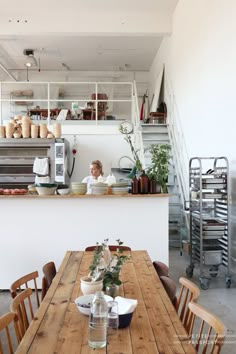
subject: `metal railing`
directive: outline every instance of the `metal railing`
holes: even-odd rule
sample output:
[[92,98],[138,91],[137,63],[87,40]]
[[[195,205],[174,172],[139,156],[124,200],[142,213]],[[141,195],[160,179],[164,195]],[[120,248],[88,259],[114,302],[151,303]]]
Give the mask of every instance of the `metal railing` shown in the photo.
[[142,134],[140,126],[140,122],[139,117],[140,112],[138,102],[138,97],[136,83],[134,80],[133,85],[133,97],[132,122],[134,126],[134,140],[135,148],[138,150],[138,154],[143,167],[145,170],[145,165],[144,148],[143,143]]
[[[185,211],[186,207],[187,208],[189,200],[189,196],[188,175],[189,174],[188,165],[189,158],[186,146],[180,118],[178,108],[173,91],[170,82],[166,78],[167,75],[165,75],[165,98],[168,109],[167,120],[169,137],[172,148],[173,158],[176,172],[176,176],[179,187],[181,202]],[[189,231],[189,221],[186,213],[184,213],[185,223]]]
[[[28,112],[28,104],[33,102],[35,106],[42,104],[47,107],[47,116],[48,124],[50,124],[50,116],[52,105],[56,105],[59,102],[62,106],[66,104],[70,106],[65,109],[70,109],[73,102],[81,103],[90,102],[94,104],[95,117],[94,122],[98,122],[98,103],[102,102],[107,103],[122,103],[130,105],[129,113],[126,113],[126,115],[132,114],[133,98],[133,93],[134,91],[132,82],[0,82],[0,124],[2,124],[3,120],[7,120],[10,118],[10,105],[18,101],[24,101],[26,104]],[[12,95],[12,91],[16,90],[35,89],[35,87],[42,88],[44,89],[44,94],[41,93],[41,99],[39,94],[37,98],[34,97],[24,98]],[[111,89],[111,94],[105,99],[98,99],[98,93],[101,92],[101,87],[104,92],[112,87],[118,88],[120,85],[121,89],[117,89],[116,98],[112,97],[114,90]],[[53,97],[52,92],[57,87],[58,89],[62,88],[68,90],[69,94],[66,98],[62,96]],[[9,107],[7,107],[8,112],[3,112],[3,104],[7,104]],[[91,99],[91,94],[95,94],[95,99]],[[118,98],[121,93],[122,99]]]

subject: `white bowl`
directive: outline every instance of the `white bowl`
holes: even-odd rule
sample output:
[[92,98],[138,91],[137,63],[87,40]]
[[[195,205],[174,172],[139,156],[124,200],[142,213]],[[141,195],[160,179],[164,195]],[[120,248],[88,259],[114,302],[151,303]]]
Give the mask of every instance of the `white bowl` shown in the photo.
[[58,189],[57,192],[61,195],[65,195],[69,194],[70,190],[71,189],[68,188],[64,189]]
[[[86,315],[89,316],[90,314],[90,306],[92,302],[94,295],[95,294],[89,294],[91,295],[87,295],[81,296],[75,299],[75,303],[78,309],[81,313]],[[104,296],[107,302],[110,301],[114,300],[113,299],[111,296],[105,295]]]
[[72,194],[77,195],[85,195],[87,191],[88,190],[82,190],[84,191],[80,190],[72,189],[71,192],[72,190]]
[[38,194],[41,195],[51,195],[55,194],[55,192],[57,188],[58,187],[42,187],[36,186],[35,188]]

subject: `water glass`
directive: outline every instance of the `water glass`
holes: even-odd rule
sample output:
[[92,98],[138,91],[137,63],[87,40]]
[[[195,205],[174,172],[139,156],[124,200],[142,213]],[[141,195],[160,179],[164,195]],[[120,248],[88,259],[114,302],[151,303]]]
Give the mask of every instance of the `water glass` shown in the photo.
[[112,328],[118,328],[119,326],[119,321],[118,306],[118,302],[116,301],[110,301],[107,303],[108,307],[107,323],[107,327]]

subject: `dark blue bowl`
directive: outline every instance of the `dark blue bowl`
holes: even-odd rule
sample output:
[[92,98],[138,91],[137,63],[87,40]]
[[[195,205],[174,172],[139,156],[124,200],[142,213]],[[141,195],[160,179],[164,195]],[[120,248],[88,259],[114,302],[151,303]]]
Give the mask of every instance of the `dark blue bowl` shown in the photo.
[[129,326],[133,315],[133,312],[131,313],[119,315],[119,328],[124,328]]

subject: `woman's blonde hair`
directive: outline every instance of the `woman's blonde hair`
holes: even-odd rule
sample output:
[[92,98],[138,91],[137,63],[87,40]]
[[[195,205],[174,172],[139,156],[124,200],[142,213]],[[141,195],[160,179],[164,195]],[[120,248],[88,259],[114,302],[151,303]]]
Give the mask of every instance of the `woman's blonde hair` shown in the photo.
[[91,162],[91,165],[96,165],[97,167],[100,171],[100,175],[104,176],[102,175],[104,174],[103,171],[103,166],[100,160],[95,160]]

